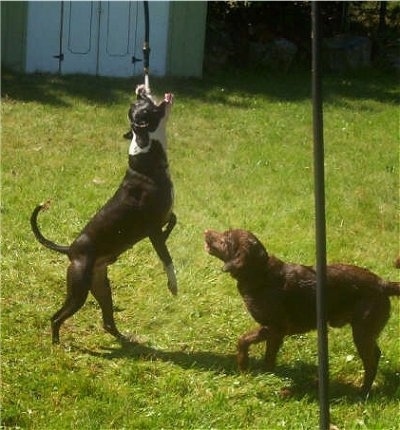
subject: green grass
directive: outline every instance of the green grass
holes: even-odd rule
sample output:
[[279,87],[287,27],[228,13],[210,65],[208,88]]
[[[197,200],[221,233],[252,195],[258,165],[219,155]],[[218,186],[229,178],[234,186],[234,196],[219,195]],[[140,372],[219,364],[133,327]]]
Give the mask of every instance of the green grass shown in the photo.
[[[318,429],[319,398],[315,385],[317,348],[316,332],[287,339],[280,354],[275,375],[262,372],[262,346],[251,349],[251,371],[241,376],[235,367],[236,338],[255,324],[245,310],[232,279],[220,271],[220,262],[204,253],[202,233],[207,228],[242,227],[254,231],[272,253],[288,261],[314,264],[314,209],[310,87],[308,74],[277,76],[255,73],[227,72],[202,80],[152,80],[154,93],[172,90],[177,98],[169,125],[169,159],[176,190],[177,225],[168,242],[177,268],[180,292],[176,299],[169,295],[162,267],[147,240],[125,254],[110,269],[118,327],[138,337],[141,346],[122,347],[101,329],[100,312],[93,299],[61,328],[61,346],[51,347],[49,319],[64,299],[66,259],[43,248],[33,238],[28,219],[35,204],[50,198],[53,206],[39,219],[45,235],[61,243],[69,243],[118,185],[126,168],[128,142],[121,138],[127,128],[126,111],[132,96],[133,81],[77,76],[63,77],[2,75],[2,352],[2,428],[46,429],[199,428],[238,429]],[[398,81],[394,77],[372,72],[359,76],[326,77],[324,81],[328,260],[360,264],[387,278],[399,277],[392,264],[398,252]],[[353,346],[349,328],[329,331],[331,420],[341,429],[389,429],[399,428],[399,301],[393,298],[392,316],[380,339],[383,355],[371,398],[359,399],[357,391],[362,379],[361,364]]]

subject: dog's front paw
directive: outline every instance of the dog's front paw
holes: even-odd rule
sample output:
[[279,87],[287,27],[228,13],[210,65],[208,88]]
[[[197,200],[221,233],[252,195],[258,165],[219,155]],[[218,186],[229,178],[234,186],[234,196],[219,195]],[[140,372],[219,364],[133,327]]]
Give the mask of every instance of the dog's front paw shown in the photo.
[[176,296],[178,292],[178,289],[176,276],[174,267],[172,263],[171,264],[165,267],[165,272],[166,270],[168,280],[167,284],[168,288],[173,295]]
[[178,290],[177,283],[176,281],[174,282],[168,282],[168,288],[172,294],[172,295],[176,296],[178,294]]
[[241,336],[243,337],[239,338],[237,350],[237,361],[238,367],[241,372],[245,372],[248,368],[249,364],[249,357],[248,352],[249,346],[247,341],[246,340],[246,336]]
[[237,361],[238,367],[241,372],[245,372],[247,371],[249,366],[249,362],[248,351],[245,349],[238,348],[237,359]]
[[239,352],[237,356],[237,362],[240,372],[245,372],[248,370],[249,364],[248,354],[244,354],[240,352]]

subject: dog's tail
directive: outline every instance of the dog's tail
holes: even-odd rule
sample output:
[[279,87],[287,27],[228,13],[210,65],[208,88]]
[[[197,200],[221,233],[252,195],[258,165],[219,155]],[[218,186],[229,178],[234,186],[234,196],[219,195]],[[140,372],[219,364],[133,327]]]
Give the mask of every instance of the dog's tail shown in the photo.
[[64,254],[69,254],[69,246],[65,246],[57,244],[51,241],[44,237],[39,228],[37,224],[37,219],[39,212],[49,209],[50,201],[46,202],[41,204],[36,207],[33,211],[30,220],[32,230],[36,238],[41,244],[50,249],[58,252]]
[[400,282],[392,281],[387,281],[385,283],[383,291],[384,291],[385,295],[390,296],[400,296]]
[[[387,295],[392,296],[400,296],[400,282],[393,281],[389,281],[385,283],[385,287],[384,290]],[[395,261],[394,264],[396,268],[400,269],[400,256],[398,256]]]

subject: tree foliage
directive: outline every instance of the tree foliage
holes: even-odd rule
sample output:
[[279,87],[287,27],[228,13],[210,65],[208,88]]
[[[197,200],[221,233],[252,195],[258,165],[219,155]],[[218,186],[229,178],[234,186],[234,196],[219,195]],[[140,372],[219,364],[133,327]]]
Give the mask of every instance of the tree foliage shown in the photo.
[[[208,3],[207,49],[212,49],[212,45],[224,46],[224,54],[229,57],[231,61],[242,64],[246,62],[246,51],[250,42],[267,43],[278,38],[284,38],[296,44],[299,49],[300,58],[308,61],[310,52],[311,2],[299,1],[212,1]],[[323,1],[321,5],[322,28],[324,37],[330,37],[340,34],[350,34],[369,37],[376,46],[381,47],[398,39],[400,35],[400,2],[372,1]]]

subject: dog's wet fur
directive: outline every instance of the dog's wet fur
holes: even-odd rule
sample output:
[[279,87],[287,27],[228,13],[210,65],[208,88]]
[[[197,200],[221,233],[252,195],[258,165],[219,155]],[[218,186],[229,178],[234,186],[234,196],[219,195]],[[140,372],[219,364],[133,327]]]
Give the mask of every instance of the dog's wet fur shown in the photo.
[[[265,366],[267,371],[272,371],[276,363],[276,358],[285,336],[295,334],[304,333],[316,328],[317,319],[316,310],[316,272],[313,267],[296,264],[288,264],[269,254],[261,242],[250,232],[239,229],[232,229],[224,232],[209,230],[205,231],[205,246],[208,253],[223,261],[223,271],[230,273],[233,278],[237,280],[237,287],[251,316],[259,323],[260,327],[239,337],[237,358],[239,369],[244,370],[248,367],[248,353],[250,345],[266,341]],[[377,338],[389,319],[390,311],[390,296],[400,296],[400,282],[385,281],[367,269],[347,264],[332,264],[327,266],[327,319],[330,326],[341,327],[347,324],[351,325],[354,342],[364,367],[364,378],[362,388],[364,395],[369,392],[376,375],[381,352],[377,344]]]
[[157,103],[147,95],[143,85],[136,89],[137,99],[130,107],[128,115],[131,125],[130,132],[132,141],[129,150],[129,165],[124,178],[116,192],[93,217],[69,246],[59,245],[44,237],[37,224],[38,213],[47,208],[48,204],[37,205],[31,216],[31,226],[36,239],[46,247],[67,255],[70,261],[67,271],[67,294],[64,304],[51,318],[52,336],[53,343],[59,343],[60,338],[59,334],[61,325],[81,308],[85,302],[90,290],[101,307],[104,329],[120,340],[126,339],[118,330],[114,321],[112,296],[107,271],[109,266],[125,251],[144,238],[149,238],[156,252],[163,263],[168,277],[168,287],[173,294],[177,294],[177,284],[174,268],[170,254],[166,245],[166,241],[176,223],[176,217],[172,211],[173,201],[173,187],[168,168],[165,126],[172,103],[173,95],[168,92],[161,103]]

